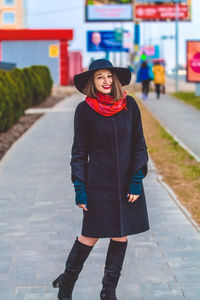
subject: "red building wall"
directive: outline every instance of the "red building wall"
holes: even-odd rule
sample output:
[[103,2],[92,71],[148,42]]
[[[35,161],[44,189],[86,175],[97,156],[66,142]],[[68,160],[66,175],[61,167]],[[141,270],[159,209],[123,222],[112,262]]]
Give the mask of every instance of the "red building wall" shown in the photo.
[[[20,29],[8,30],[4,29],[6,30],[0,30],[0,43],[1,45],[1,41],[34,41],[55,40],[60,41],[59,43],[60,47],[59,60],[59,65],[58,65],[60,77],[60,85],[65,85],[69,84],[69,71],[68,48],[68,41],[72,40],[73,38],[73,30],[71,29]],[[1,46],[0,48],[0,59],[1,57]]]
[[82,64],[82,56],[81,52],[75,51],[71,52],[68,52],[69,69],[69,84],[73,84],[73,78],[75,74],[81,73],[83,69]]

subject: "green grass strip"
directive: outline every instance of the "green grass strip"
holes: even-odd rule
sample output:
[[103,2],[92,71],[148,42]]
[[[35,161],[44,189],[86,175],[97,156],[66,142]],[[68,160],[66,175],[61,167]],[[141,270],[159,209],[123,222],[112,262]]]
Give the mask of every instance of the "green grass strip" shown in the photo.
[[194,92],[179,92],[177,93],[171,93],[171,95],[178,99],[183,101],[186,102],[186,103],[191,105],[199,110],[200,110],[200,96],[196,96]]

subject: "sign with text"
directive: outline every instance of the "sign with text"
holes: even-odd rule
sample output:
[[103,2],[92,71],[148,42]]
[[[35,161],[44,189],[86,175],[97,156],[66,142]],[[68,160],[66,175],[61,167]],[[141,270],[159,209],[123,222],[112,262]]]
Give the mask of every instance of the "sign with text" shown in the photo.
[[108,52],[120,52],[124,51],[128,52],[129,50],[129,48],[124,48],[123,43],[123,39],[118,39],[115,31],[88,31],[87,34],[87,51],[92,52],[97,52],[101,51]]
[[132,0],[120,0],[122,1],[116,0],[85,0],[85,9],[86,21],[89,22],[110,21],[132,21],[133,17],[133,7]]
[[148,46],[143,46],[141,50],[142,52],[143,53],[144,53],[148,56],[154,56],[155,54],[155,47],[151,45],[146,45]]
[[[176,9],[176,5],[172,4],[167,5],[165,4],[143,4],[145,5],[139,4],[135,4],[134,9],[134,14],[135,20],[142,21],[166,21],[175,20],[177,11]],[[181,22],[182,21],[190,20],[190,16],[188,4],[179,4],[178,7],[178,18]]]
[[183,3],[189,1],[187,0],[136,0],[135,2],[141,3],[144,2],[142,3],[146,2],[144,3],[149,2],[156,2],[154,3],[159,2],[159,4],[164,3],[173,3],[173,5],[175,1],[176,2]]
[[155,59],[160,57],[160,50],[158,45],[146,45],[142,47],[141,48],[140,50],[141,54],[145,54],[148,58],[149,59]]
[[200,40],[198,41],[187,41],[187,81],[189,82],[193,82],[200,83]]
[[123,36],[123,48],[131,50],[133,49],[133,37],[131,33],[129,32],[131,31],[124,31]]
[[59,46],[55,44],[51,45],[49,45],[49,57],[58,57],[59,55]]

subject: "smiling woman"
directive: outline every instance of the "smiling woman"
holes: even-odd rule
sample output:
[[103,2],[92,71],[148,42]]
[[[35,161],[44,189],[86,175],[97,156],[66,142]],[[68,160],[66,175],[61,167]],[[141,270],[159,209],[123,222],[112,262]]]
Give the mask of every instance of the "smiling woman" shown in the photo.
[[126,68],[114,67],[108,60],[100,59],[92,62],[88,71],[75,75],[74,82],[77,89],[86,96],[85,100],[79,103],[75,111],[74,122],[74,138],[72,147],[71,170],[75,191],[75,201],[77,206],[82,209],[83,217],[81,234],[75,241],[67,260],[65,271],[53,283],[54,287],[59,287],[58,300],[71,300],[73,288],[85,261],[99,238],[110,238],[106,259],[103,280],[103,285],[100,295],[100,300],[117,300],[116,289],[120,276],[128,242],[127,236],[143,232],[149,229],[148,219],[145,196],[142,181],[147,172],[147,164],[148,158],[139,109],[135,100],[126,93],[124,86],[129,84],[131,77],[131,71]]
[[110,71],[106,70],[99,70],[94,73],[94,84],[96,88],[97,91],[104,94],[110,94],[112,89],[112,81],[113,83],[112,73]]
[[108,95],[111,93],[113,94],[113,102],[120,100],[123,96],[125,92],[125,91],[120,82],[116,74],[113,72],[109,70],[103,70],[103,69],[94,72],[94,77],[92,74],[90,80],[88,80],[83,90],[83,93],[87,95],[88,97],[93,98],[97,98],[97,93]]

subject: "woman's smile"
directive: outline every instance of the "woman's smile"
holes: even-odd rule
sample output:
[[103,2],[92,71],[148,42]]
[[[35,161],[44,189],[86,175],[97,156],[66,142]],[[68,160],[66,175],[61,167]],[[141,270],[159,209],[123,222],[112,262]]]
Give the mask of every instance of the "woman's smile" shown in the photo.
[[102,87],[105,89],[110,89],[112,87],[109,85],[107,85]]
[[103,70],[99,70],[94,73],[94,84],[97,91],[104,94],[110,94],[112,90],[112,84],[113,80],[112,73],[108,70],[101,69]]

